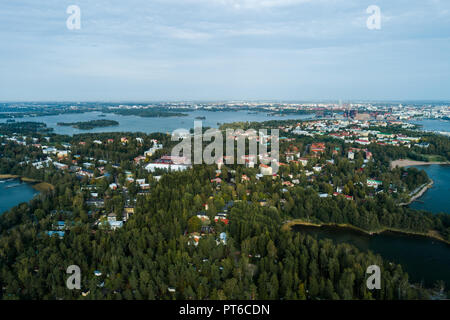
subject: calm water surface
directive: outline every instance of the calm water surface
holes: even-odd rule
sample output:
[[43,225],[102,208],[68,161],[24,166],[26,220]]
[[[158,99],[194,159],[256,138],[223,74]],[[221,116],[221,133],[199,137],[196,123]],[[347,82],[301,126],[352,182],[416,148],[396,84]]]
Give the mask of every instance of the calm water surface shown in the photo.
[[[202,111],[183,112],[189,115],[182,117],[171,117],[149,118],[134,116],[124,116],[111,113],[90,112],[79,114],[63,114],[55,116],[30,117],[14,119],[18,122],[23,121],[42,122],[46,123],[48,127],[53,128],[55,133],[70,135],[82,133],[105,132],[142,132],[146,133],[161,132],[165,133],[173,131],[180,128],[189,129],[194,127],[194,122],[196,117],[206,117],[206,120],[201,120],[203,123],[203,127],[212,127],[217,128],[219,124],[242,121],[256,122],[260,122],[272,120],[280,120],[297,119],[301,120],[313,118],[315,115],[301,115],[269,116],[265,113],[250,113],[247,111],[226,111],[220,112]],[[120,123],[118,126],[95,128],[91,130],[83,130],[62,126],[57,126],[57,122],[81,122],[93,120],[104,120],[114,120]],[[6,122],[7,119],[0,119],[0,122]]]
[[427,190],[422,197],[410,204],[411,209],[426,210],[434,213],[438,213],[442,212],[450,214],[450,165],[426,165],[424,166],[414,166],[420,170],[425,170],[428,175],[434,182],[433,188]]
[[450,287],[450,245],[425,237],[414,236],[388,232],[371,236],[348,228],[328,227],[294,226],[293,230],[301,233],[310,235],[318,239],[330,239],[335,243],[348,243],[353,245],[363,251],[371,251],[382,256],[385,259],[392,262],[401,264],[405,271],[408,272],[410,279],[413,283],[418,283],[422,282],[428,286],[433,286],[439,280],[444,280],[446,283],[446,287]]
[[430,119],[424,119],[426,120],[412,121],[410,122],[417,125],[421,125],[423,130],[427,131],[440,132],[450,132],[450,121],[446,120]]
[[33,198],[39,192],[32,188],[29,184],[25,183],[21,183],[20,180],[15,179],[13,180],[0,180],[0,215],[17,205],[24,202],[27,202]]

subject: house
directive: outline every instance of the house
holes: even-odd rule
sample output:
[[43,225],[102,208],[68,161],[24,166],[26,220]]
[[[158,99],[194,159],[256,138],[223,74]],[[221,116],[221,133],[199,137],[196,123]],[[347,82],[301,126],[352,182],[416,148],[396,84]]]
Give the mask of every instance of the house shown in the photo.
[[55,154],[59,151],[56,148],[52,147],[43,147],[43,151],[42,149],[43,154],[47,154],[45,155],[51,154]]
[[117,190],[118,186],[116,183],[111,183],[109,186],[110,189],[113,190]]
[[372,187],[377,188],[381,185],[382,185],[382,181],[380,181],[372,179],[367,179],[367,183],[366,181],[368,187]]
[[269,166],[264,164],[260,164],[260,173],[263,175],[272,175],[272,167]]
[[428,143],[423,142],[421,143],[415,144],[415,146],[422,148],[428,148],[430,144]]
[[158,169],[174,171],[183,171],[191,167],[189,163],[187,158],[183,157],[165,156],[164,156],[154,162],[150,163],[145,166],[145,169],[150,172],[153,172]]
[[308,163],[308,159],[306,158],[299,158],[299,162],[303,165],[301,166],[307,166]]
[[88,199],[90,200],[86,200],[86,205],[91,206],[93,206],[97,208],[101,208],[104,207],[104,200],[100,199]]
[[116,230],[122,227],[123,227],[123,221],[108,221],[109,224],[112,230]]
[[122,227],[123,227],[123,221],[117,221],[117,218],[115,214],[113,213],[107,214],[106,221],[102,219],[98,224],[100,226],[109,226],[112,230],[116,230]]
[[68,157],[69,153],[69,151],[65,150],[63,151],[58,151],[57,154],[58,159],[63,159]]
[[222,183],[222,179],[218,177],[217,178],[211,179],[211,183],[221,184]]
[[140,184],[139,186],[141,190],[149,190],[150,188],[150,184],[144,183],[145,184]]
[[65,231],[47,231],[47,235],[50,237],[57,236],[61,239],[64,237],[65,233]]
[[208,223],[210,222],[210,218],[205,214],[197,214],[197,218],[199,218],[202,222],[203,223]]
[[283,181],[282,184],[284,186],[293,187],[294,185],[292,182],[288,181]]
[[[154,142],[153,148],[152,146],[149,150],[148,150],[144,152],[144,156],[146,157],[150,157],[158,150],[159,150],[163,148],[163,145],[156,142]],[[152,140],[155,141],[156,141],[157,140]]]
[[83,167],[87,169],[92,168],[90,167],[95,167],[93,166],[95,165],[89,162],[86,162],[82,164]]
[[354,197],[352,196],[346,195],[336,192],[335,193],[334,191],[333,196],[339,196],[339,195],[344,197],[348,200],[354,200]]
[[363,145],[368,145],[370,144],[370,140],[369,142],[368,138],[361,138],[356,140],[355,141],[355,142]]
[[78,172],[77,171],[77,175],[81,177],[85,177],[92,178],[94,175],[92,170],[82,169]]
[[56,229],[60,230],[64,230],[65,228],[65,221],[57,221],[56,225]]
[[219,238],[221,242],[225,245],[226,245],[227,241],[227,236],[225,232],[221,232],[223,233],[220,233]]
[[285,153],[286,161],[288,162],[293,161],[295,159],[294,154],[293,152],[287,152]]
[[146,183],[146,179],[136,179],[136,184],[141,185],[145,184]]
[[214,233],[214,229],[210,226],[201,226],[200,234],[201,233],[203,235],[207,235],[213,233]]
[[313,143],[310,148],[310,151],[316,154],[319,153],[323,153],[325,150],[325,143]]
[[135,164],[139,164],[141,162],[146,160],[146,157],[144,156],[138,156],[134,158],[134,160]]
[[195,233],[190,234],[189,238],[188,245],[191,245],[198,246],[199,241],[201,238],[201,237],[197,232],[193,232]]
[[135,210],[135,208],[131,206],[125,206],[123,214],[124,220],[128,220],[131,215],[134,214]]
[[267,200],[264,199],[259,201],[260,206],[264,207],[268,206],[268,204]]
[[53,165],[59,170],[67,170],[69,168],[68,165],[57,162],[53,162]]
[[47,159],[43,161],[39,161],[32,163],[32,167],[33,165],[37,170],[38,168],[38,170],[48,166],[52,161],[49,157],[48,159]]
[[214,217],[214,220],[216,223],[220,221],[221,222],[223,222],[226,226],[229,222],[229,221],[226,216],[218,214],[218,215]]

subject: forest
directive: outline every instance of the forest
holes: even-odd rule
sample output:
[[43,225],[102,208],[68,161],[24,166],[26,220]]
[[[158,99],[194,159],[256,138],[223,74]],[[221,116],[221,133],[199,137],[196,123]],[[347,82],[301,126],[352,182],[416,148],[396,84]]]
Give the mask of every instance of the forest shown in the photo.
[[[281,230],[282,216],[275,206],[262,207],[254,203],[239,202],[231,211],[229,229],[221,223],[213,224],[217,232],[224,231],[230,236],[226,245],[217,245],[214,235],[209,236],[196,247],[188,245],[188,239],[184,235],[189,219],[214,191],[207,182],[212,172],[207,167],[187,172],[166,175],[147,198],[138,198],[135,214],[122,229],[112,232],[105,230],[91,230],[86,218],[82,195],[76,193],[76,184],[67,177],[53,177],[60,182],[56,192],[6,213],[1,220],[0,255],[2,298],[8,299],[204,299],[406,299],[425,297],[427,292],[408,283],[408,276],[399,265],[392,264],[370,253],[364,253],[349,245],[335,245],[330,241],[318,241],[300,234]],[[70,208],[73,212],[65,219],[75,221],[74,225],[62,240],[41,234],[52,224],[52,211]],[[370,292],[365,285],[365,269],[370,263],[382,266],[383,278],[382,290]],[[65,286],[65,269],[72,264],[80,265],[82,272],[82,292],[91,294],[84,297],[79,290],[69,291]],[[214,203],[219,206],[229,197],[225,192],[222,199],[216,196]],[[94,276],[95,270],[101,270],[101,277]],[[176,288],[176,293],[169,292],[167,288]]]
[[[318,240],[300,233],[284,229],[285,222],[291,219],[301,219],[314,222],[348,224],[370,231],[388,227],[425,233],[433,229],[450,241],[450,221],[448,213],[436,215],[399,206],[399,202],[407,198],[409,192],[429,180],[424,171],[403,168],[389,169],[389,160],[399,156],[401,151],[388,148],[374,150],[375,160],[364,164],[364,152],[357,152],[352,162],[345,157],[349,147],[338,141],[325,138],[326,146],[323,157],[312,159],[304,169],[293,163],[280,167],[279,178],[265,177],[256,180],[257,169],[234,165],[224,167],[220,170],[221,184],[211,182],[217,175],[217,167],[213,165],[198,165],[184,172],[150,174],[132,160],[151,147],[154,139],[165,145],[150,160],[168,153],[173,143],[167,134],[119,133],[77,134],[72,137],[49,134],[51,144],[58,148],[67,143],[72,145],[72,153],[66,162],[73,162],[75,155],[108,161],[104,168],[110,175],[105,177],[95,168],[93,178],[78,178],[69,171],[63,171],[50,167],[39,170],[25,163],[25,159],[44,159],[42,151],[30,143],[25,146],[3,139],[0,148],[0,172],[24,176],[52,184],[54,188],[27,203],[18,206],[0,216],[0,299],[311,299],[429,299],[431,289],[411,282],[402,267],[370,252],[364,252],[349,244],[335,244],[329,240]],[[112,213],[121,218],[125,205],[133,205],[134,212],[119,230],[112,230],[96,223],[102,215]],[[366,288],[366,268],[373,264],[380,265],[382,272],[382,290],[371,291]],[[66,286],[66,268],[71,265],[79,265],[82,273],[82,290],[68,290]],[[295,147],[303,154],[308,152],[312,138],[304,137],[281,144],[282,153]],[[127,171],[136,179],[146,179],[150,185],[150,192],[141,194],[135,184],[127,181]],[[65,237],[51,237],[46,234],[58,221],[66,221]],[[92,191],[105,201],[104,208],[94,208],[87,203]],[[364,183],[370,177],[384,182],[379,189],[368,188]],[[323,166],[322,172],[308,178],[303,172],[318,164]],[[331,196],[336,186],[342,186],[342,193],[354,197],[352,202],[341,196]],[[229,224],[214,219],[217,214],[226,210]],[[202,235],[197,247],[191,243],[194,234]],[[124,188],[112,191],[109,185],[115,181]],[[206,224],[198,218],[199,214],[208,216],[211,224]],[[218,242],[220,233],[226,233],[227,243]],[[286,187],[283,183],[299,180],[293,187]],[[128,143],[121,143],[122,136],[128,137]],[[113,141],[99,145],[92,141]],[[328,193],[329,197],[321,198],[318,193]],[[32,135],[44,139],[42,133]],[[334,159],[334,163],[326,162],[329,157]]]

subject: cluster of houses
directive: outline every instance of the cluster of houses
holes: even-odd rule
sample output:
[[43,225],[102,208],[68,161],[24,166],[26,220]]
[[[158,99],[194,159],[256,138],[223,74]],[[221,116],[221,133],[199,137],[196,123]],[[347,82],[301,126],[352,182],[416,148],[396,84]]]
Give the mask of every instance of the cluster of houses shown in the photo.
[[[196,216],[200,220],[202,224],[201,228],[199,232],[193,232],[188,235],[188,245],[198,246],[199,242],[201,239],[215,234],[215,230],[211,226],[211,220],[208,215],[204,212],[198,212]],[[217,213],[217,214],[214,218],[215,224],[220,222],[226,225],[229,223],[228,214],[229,211],[234,204],[234,201],[230,201],[226,203],[221,212]],[[226,245],[227,243],[227,236],[225,232],[221,232],[216,240],[217,245],[221,244]],[[208,204],[204,204],[203,207],[208,211]]]
[[343,140],[347,143],[355,143],[363,145],[368,145],[374,143],[382,145],[404,146],[409,147],[415,146],[422,147],[427,147],[427,143],[420,143],[421,137],[410,137],[400,134],[396,134],[384,133],[377,130],[369,130],[370,126],[387,127],[391,125],[401,126],[403,128],[411,128],[413,125],[399,121],[392,121],[388,122],[384,121],[354,120],[344,119],[346,120],[321,120],[298,123],[296,126],[282,126],[278,128],[285,132],[289,132],[293,134],[313,137],[317,135],[320,136],[328,136],[334,138]]

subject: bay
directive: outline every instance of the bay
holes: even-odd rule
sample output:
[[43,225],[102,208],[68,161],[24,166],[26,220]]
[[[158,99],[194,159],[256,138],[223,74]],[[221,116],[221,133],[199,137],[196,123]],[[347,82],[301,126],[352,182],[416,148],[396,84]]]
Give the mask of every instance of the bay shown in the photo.
[[382,256],[386,260],[396,263],[401,264],[409,275],[411,282],[416,283],[422,283],[429,287],[433,286],[439,279],[445,281],[447,289],[450,285],[450,245],[440,241],[425,237],[391,232],[384,232],[380,234],[371,235],[348,228],[330,226],[316,227],[298,225],[293,227],[293,231],[312,236],[318,239],[330,239],[336,244],[345,243],[352,244],[362,251],[371,251]]
[[[202,121],[203,127],[209,127],[216,128],[221,124],[235,122],[260,122],[272,120],[284,120],[293,119],[304,120],[313,118],[315,116],[310,114],[298,115],[285,115],[281,116],[269,115],[261,112],[235,111],[211,111],[199,110],[195,111],[186,112],[187,116],[163,117],[157,117],[153,118],[97,112],[76,113],[62,114],[54,116],[47,116],[16,118],[16,122],[22,121],[43,122],[49,127],[54,129],[54,133],[66,135],[71,135],[83,133],[118,132],[136,132],[151,133],[155,132],[170,133],[177,129],[189,129],[194,127],[194,121]],[[66,126],[58,126],[57,122],[84,122],[92,120],[114,120],[120,123],[118,126],[96,128],[89,130],[82,130]],[[196,117],[205,117],[205,120],[197,120]],[[0,119],[0,123],[5,123],[7,119]]]
[[8,180],[0,180],[0,215],[9,210],[20,203],[27,202],[40,192],[34,189],[30,185],[26,183],[22,183],[17,179]]
[[415,166],[419,171],[423,169],[434,182],[433,186],[429,189],[418,199],[410,204],[410,208],[429,211],[434,213],[438,213],[442,212],[450,214],[450,165],[424,165],[420,166]]
[[410,122],[413,124],[419,125],[421,126],[421,130],[433,132],[449,132],[450,134],[450,121],[446,120],[432,119],[424,119],[422,120],[414,120]]

